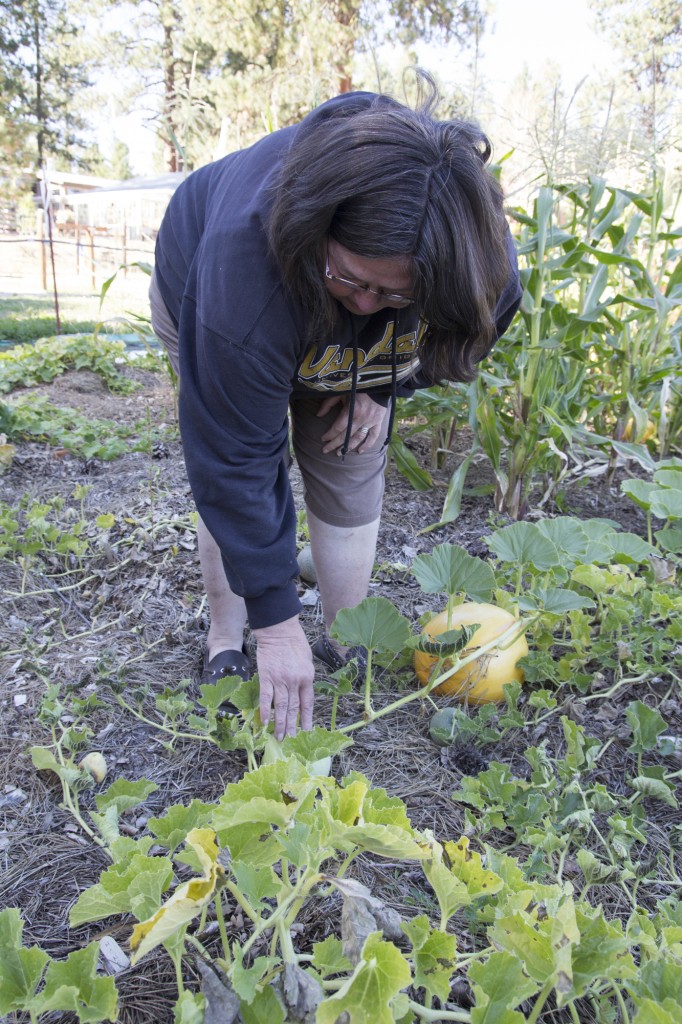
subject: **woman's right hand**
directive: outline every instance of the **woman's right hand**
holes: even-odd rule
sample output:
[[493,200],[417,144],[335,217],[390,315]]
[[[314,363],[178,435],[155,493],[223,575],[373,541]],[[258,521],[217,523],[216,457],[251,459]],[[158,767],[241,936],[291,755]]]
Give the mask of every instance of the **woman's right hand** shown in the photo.
[[260,684],[260,715],[263,725],[269,724],[274,706],[275,737],[280,741],[287,735],[295,736],[300,713],[300,726],[304,731],[312,728],[314,666],[309,644],[297,616],[272,626],[252,630],[257,642],[257,667]]

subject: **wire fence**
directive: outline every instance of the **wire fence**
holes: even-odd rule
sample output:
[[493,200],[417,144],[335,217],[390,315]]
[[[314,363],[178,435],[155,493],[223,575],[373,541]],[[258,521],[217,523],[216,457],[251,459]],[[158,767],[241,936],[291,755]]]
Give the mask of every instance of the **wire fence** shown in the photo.
[[12,290],[14,280],[29,281],[34,288],[53,291],[53,266],[59,289],[99,292],[105,281],[120,269],[124,277],[139,275],[148,283],[148,277],[136,264],[154,264],[154,240],[128,240],[123,232],[74,225],[70,230],[56,230],[51,241],[48,237],[7,235],[0,236],[0,284],[3,290]]

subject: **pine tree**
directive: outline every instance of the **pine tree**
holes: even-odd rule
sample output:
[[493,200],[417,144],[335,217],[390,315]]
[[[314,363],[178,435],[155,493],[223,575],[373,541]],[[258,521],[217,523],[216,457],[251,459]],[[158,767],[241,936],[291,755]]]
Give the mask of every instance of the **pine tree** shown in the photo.
[[86,124],[79,111],[78,95],[90,82],[81,58],[78,41],[81,25],[75,21],[65,0],[0,0],[0,74],[3,87],[0,102],[0,119],[11,127],[10,143],[14,150],[14,159],[20,154],[40,167],[49,156],[70,158]]

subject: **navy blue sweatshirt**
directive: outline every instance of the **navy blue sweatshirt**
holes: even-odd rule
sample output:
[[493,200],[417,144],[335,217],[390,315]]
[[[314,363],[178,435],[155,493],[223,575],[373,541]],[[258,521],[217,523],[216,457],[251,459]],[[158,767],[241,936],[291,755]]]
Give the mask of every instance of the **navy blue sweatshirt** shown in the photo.
[[[187,472],[198,511],[221,551],[230,588],[245,599],[250,626],[259,629],[286,620],[301,611],[296,588],[296,514],[287,472],[289,398],[294,391],[316,392],[321,396],[351,389],[354,340],[357,345],[356,386],[386,405],[390,391],[393,358],[401,394],[428,383],[420,379],[417,346],[425,328],[413,306],[400,311],[395,347],[393,343],[395,309],[357,318],[339,305],[339,316],[331,336],[312,346],[306,339],[306,313],[285,291],[265,234],[272,186],[297,131],[297,126],[274,132],[252,146],[195,171],[175,190],[160,229],[156,249],[156,276],[164,302],[178,327],[180,363],[179,417]],[[521,294],[513,245],[510,238],[510,280],[497,308],[498,336],[506,330],[519,304]],[[329,101],[303,121],[322,116],[338,103],[369,104],[375,96],[355,93]]]

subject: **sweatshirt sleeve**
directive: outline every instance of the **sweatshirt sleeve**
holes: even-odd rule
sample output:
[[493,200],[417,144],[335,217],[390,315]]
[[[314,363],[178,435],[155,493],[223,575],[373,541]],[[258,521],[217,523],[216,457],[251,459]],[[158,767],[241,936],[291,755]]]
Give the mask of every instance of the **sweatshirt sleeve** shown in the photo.
[[[251,628],[270,626],[298,614],[301,607],[297,594],[296,515],[288,477],[288,429],[287,416],[290,386],[284,366],[277,364],[277,359],[265,361],[259,347],[226,339],[200,323],[194,302],[186,299],[182,305],[180,332],[195,342],[181,347],[180,425],[189,480],[198,511],[221,551],[227,579],[233,592],[244,598]],[[266,322],[258,329],[276,331],[278,326]]]

